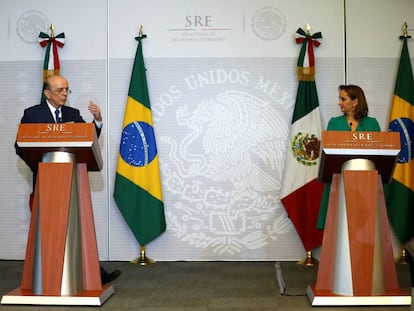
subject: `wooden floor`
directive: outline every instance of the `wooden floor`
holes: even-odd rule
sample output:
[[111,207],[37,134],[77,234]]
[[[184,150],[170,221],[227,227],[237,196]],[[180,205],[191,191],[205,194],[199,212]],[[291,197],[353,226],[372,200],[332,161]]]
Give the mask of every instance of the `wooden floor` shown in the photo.
[[[109,270],[116,268],[121,269],[122,275],[112,284],[116,292],[100,307],[46,306],[0,305],[0,311],[11,310],[19,311],[30,310],[89,310],[115,310],[119,311],[130,310],[160,311],[181,310],[195,311],[216,310],[275,310],[282,311],[321,310],[325,311],[336,310],[361,310],[390,311],[410,310],[411,306],[357,307],[312,307],[306,294],[306,288],[316,281],[317,266],[308,267],[292,262],[161,262],[146,266],[137,266],[127,262],[102,262],[102,266]],[[23,265],[23,261],[0,261],[0,295],[2,296],[19,286]],[[408,264],[397,264],[400,288],[411,294],[411,278]],[[281,294],[280,286],[284,281],[285,291]]]

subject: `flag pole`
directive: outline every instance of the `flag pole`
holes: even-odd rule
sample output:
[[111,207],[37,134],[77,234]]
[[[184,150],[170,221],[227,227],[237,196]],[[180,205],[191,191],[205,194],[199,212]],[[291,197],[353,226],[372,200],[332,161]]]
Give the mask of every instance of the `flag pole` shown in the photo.
[[[297,262],[297,264],[298,264],[306,266],[314,266],[317,262],[317,260],[313,258],[312,251],[306,251],[306,258]],[[306,30],[306,35],[310,37],[310,33],[311,27],[309,23],[307,23],[305,28]]]
[[[140,256],[135,259],[131,261],[131,263],[140,266],[146,266],[152,264],[154,264],[156,261],[146,256],[146,246],[144,245],[142,246],[140,246],[140,251],[139,249]],[[142,27],[142,23],[139,28],[139,32],[138,37],[140,39],[146,38],[146,36],[143,32]]]
[[[318,260],[317,260],[313,257],[312,252],[311,250],[306,250],[306,258],[297,262],[297,264],[303,265],[306,266],[313,266],[317,264],[318,262]],[[311,36],[311,27],[309,23],[307,23],[305,28],[306,32],[306,36]]]
[[[408,262],[408,260],[405,246],[403,244],[401,247],[401,252],[399,257],[396,262],[399,264],[407,264]],[[412,36],[408,35],[408,27],[407,22],[404,22],[402,26],[402,35],[399,37],[401,40],[405,38],[409,39]]]

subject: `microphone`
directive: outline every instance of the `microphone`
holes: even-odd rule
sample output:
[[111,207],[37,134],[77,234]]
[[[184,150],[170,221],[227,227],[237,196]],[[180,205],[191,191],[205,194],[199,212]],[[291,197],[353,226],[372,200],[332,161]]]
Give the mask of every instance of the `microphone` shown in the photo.
[[350,122],[349,125],[351,132],[352,130],[352,122]]

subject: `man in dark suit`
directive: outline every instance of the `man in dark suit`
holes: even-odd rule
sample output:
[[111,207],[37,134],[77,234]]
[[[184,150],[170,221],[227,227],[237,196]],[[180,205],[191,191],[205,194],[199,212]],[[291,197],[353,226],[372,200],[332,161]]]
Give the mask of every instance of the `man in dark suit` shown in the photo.
[[[71,92],[69,88],[69,84],[67,80],[61,76],[56,75],[48,77],[43,86],[43,94],[44,96],[40,104],[25,109],[20,123],[63,123],[68,122],[83,123],[85,122],[78,109],[71,107],[65,105],[67,101],[68,97]],[[100,135],[103,123],[100,108],[98,105],[91,101],[88,106],[88,109],[94,117],[94,123],[98,137]],[[122,273],[117,269],[110,273],[106,272],[101,266],[101,273],[102,283],[105,284],[114,280]],[[36,180],[36,170],[33,173],[33,190]],[[19,150],[16,144],[16,153],[19,154]]]
[[[61,76],[49,76],[44,84],[43,89],[44,98],[40,104],[25,109],[24,114],[21,120],[21,123],[35,123],[76,122],[85,122],[78,109],[71,107],[65,105],[70,93],[69,84],[67,80]],[[99,106],[92,102],[89,102],[88,108],[94,117],[94,121],[98,137],[99,137],[103,123],[102,122],[102,115]]]

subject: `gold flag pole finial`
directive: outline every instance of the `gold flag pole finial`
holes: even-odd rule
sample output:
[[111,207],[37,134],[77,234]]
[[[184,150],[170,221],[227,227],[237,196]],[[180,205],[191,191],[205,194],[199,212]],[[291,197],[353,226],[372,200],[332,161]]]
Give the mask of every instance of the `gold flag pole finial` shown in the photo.
[[405,21],[402,27],[402,36],[407,37],[408,37],[408,27],[406,22]]
[[306,28],[306,34],[309,35],[310,35],[310,33],[311,27],[309,23],[307,23],[306,26],[305,30]]
[[408,34],[408,30],[413,30],[408,28],[407,22],[404,22],[402,26],[402,34],[398,37],[401,39],[408,39],[412,37]]
[[55,28],[53,24],[51,24],[50,27],[50,37],[52,37],[53,39],[54,35],[54,28]]
[[143,30],[142,23],[139,28],[139,35],[137,36],[142,37],[143,36],[143,32],[142,28]]
[[143,34],[143,30],[142,23],[139,28],[139,32],[137,37],[135,37],[136,40],[140,40],[146,38],[146,36],[147,35]]

